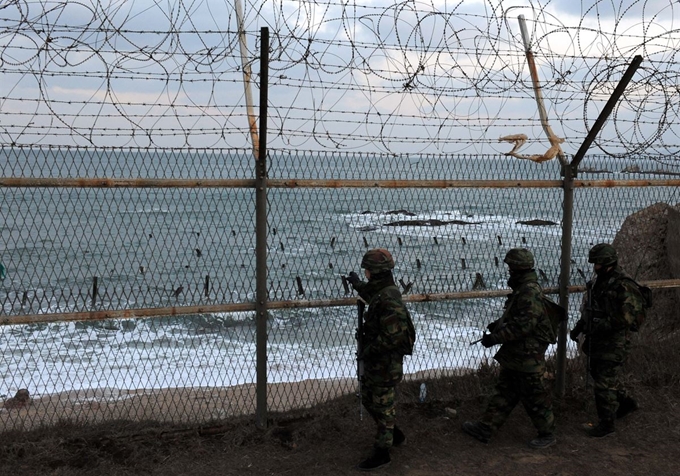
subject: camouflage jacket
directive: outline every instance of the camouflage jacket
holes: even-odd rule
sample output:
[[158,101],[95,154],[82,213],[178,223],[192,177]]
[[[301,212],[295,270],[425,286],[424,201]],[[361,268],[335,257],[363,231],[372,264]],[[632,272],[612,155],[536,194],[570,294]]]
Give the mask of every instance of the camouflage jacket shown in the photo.
[[516,371],[530,373],[543,373],[545,369],[545,352],[548,346],[549,336],[553,332],[551,323],[545,311],[542,289],[537,281],[537,275],[533,270],[511,277],[508,283],[513,291],[507,299],[503,316],[490,326],[492,342],[503,344],[494,357],[502,367]]
[[364,317],[363,334],[362,338],[364,366],[364,381],[368,384],[379,386],[392,386],[400,382],[403,376],[403,356],[410,353],[415,339],[415,334],[409,313],[402,300],[401,293],[394,283],[391,272],[367,282],[360,282],[353,286],[359,294],[368,304]]
[[587,303],[581,318],[577,324],[586,334],[583,350],[593,358],[617,362],[624,362],[630,351],[630,328],[636,321],[636,317],[638,313],[644,312],[644,301],[634,282],[630,279],[620,267],[617,266],[608,273],[603,275],[598,275],[591,292],[591,302]]

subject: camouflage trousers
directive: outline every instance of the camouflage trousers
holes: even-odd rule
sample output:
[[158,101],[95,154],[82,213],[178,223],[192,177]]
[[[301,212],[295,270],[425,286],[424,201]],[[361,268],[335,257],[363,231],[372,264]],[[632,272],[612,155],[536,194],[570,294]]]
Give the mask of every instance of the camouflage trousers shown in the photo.
[[375,448],[390,448],[393,443],[393,438],[395,422],[396,418],[395,387],[382,387],[370,385],[363,385],[361,391],[362,404],[376,423],[377,429],[375,443]]
[[620,374],[623,364],[619,362],[595,359],[591,359],[590,366],[590,373],[594,382],[594,392],[598,418],[601,420],[607,420],[611,421],[615,419],[617,410],[621,401],[629,398],[626,390],[623,386],[620,380]]
[[555,421],[552,409],[552,401],[551,396],[544,384],[543,373],[525,373],[501,368],[499,379],[496,385],[495,390],[488,403],[487,408],[481,420],[495,430],[503,425],[516,405],[521,401],[533,424],[540,434],[546,434],[553,433],[555,426]]

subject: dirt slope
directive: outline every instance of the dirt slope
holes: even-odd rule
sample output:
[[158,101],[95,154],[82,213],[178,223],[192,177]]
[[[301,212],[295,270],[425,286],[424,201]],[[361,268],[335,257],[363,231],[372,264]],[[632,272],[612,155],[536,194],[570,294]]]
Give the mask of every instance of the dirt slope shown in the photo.
[[[342,475],[359,474],[353,467],[370,449],[373,425],[367,418],[359,421],[358,400],[353,396],[346,396],[307,411],[274,415],[267,430],[257,429],[252,418],[234,419],[201,428],[162,426],[155,424],[117,422],[84,428],[64,425],[56,428],[4,435],[0,444],[0,462],[3,474],[28,475],[197,475]],[[416,475],[501,475],[505,476],[548,475],[572,476],[603,475],[638,475],[671,476],[680,474],[680,416],[677,386],[635,389],[642,409],[619,422],[617,435],[594,441],[583,434],[580,425],[594,417],[593,397],[582,388],[570,391],[564,401],[556,403],[558,445],[541,451],[530,450],[525,444],[535,433],[522,407],[516,408],[510,420],[487,446],[463,434],[460,428],[462,421],[476,418],[483,409],[484,396],[462,401],[454,399],[456,381],[431,383],[432,399],[422,404],[413,400],[418,388],[415,383],[405,385],[400,396],[399,421],[408,438],[405,446],[392,450],[392,462],[389,468],[379,470],[375,474]],[[446,417],[446,407],[456,409],[456,416]]]

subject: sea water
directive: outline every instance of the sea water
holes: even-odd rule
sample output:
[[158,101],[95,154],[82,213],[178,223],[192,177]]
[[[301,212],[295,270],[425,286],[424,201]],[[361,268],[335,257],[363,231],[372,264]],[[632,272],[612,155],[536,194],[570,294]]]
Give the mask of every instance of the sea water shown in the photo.
[[[0,316],[253,302],[255,293],[255,194],[251,188],[164,189],[152,188],[6,188],[2,190],[0,259],[8,272],[0,287]],[[507,274],[501,259],[509,248],[523,245],[534,251],[543,286],[558,286],[563,195],[560,188],[287,188],[268,189],[268,287],[271,301],[348,298],[341,276],[357,270],[367,247],[388,247],[396,258],[395,276],[412,294],[469,291],[480,277],[486,289],[506,289]],[[100,322],[60,322],[0,326],[0,395],[28,387],[34,395],[71,390],[108,388],[123,389],[226,386],[254,382],[256,354],[254,312],[225,312],[142,319],[116,319]],[[500,157],[395,157],[327,154],[271,157],[269,177],[274,179],[487,180],[560,179],[557,163],[539,164]],[[267,371],[269,382],[348,377],[355,375],[354,344],[357,310],[353,306],[272,310],[268,323]],[[160,154],[3,150],[2,176],[72,177],[251,178],[252,160],[247,154]],[[406,371],[474,368],[494,353],[468,343],[480,337],[487,323],[499,317],[504,298],[408,304],[419,335],[414,354],[406,359]],[[572,284],[583,284],[591,275],[586,252],[596,242],[611,241],[627,215],[657,202],[679,203],[677,191],[669,187],[576,189],[574,213]],[[593,172],[579,178],[631,179],[651,176],[621,172],[633,162],[644,172],[678,172],[654,159],[628,161],[592,157],[584,162]],[[577,318],[580,296],[573,296],[570,307],[571,319]],[[528,220],[544,220],[545,226],[520,224]]]

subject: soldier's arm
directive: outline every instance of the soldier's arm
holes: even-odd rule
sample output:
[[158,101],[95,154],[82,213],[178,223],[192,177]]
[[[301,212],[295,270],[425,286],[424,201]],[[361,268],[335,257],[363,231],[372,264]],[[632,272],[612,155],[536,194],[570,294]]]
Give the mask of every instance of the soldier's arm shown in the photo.
[[586,292],[582,298],[582,302],[580,308],[580,317],[574,325],[573,329],[577,334],[582,332],[586,330],[589,318],[589,313],[590,311],[588,303],[588,292]]
[[603,315],[593,320],[593,331],[596,333],[608,333],[630,328],[635,321],[635,317],[640,310],[642,303],[637,297],[638,292],[625,282],[619,282],[611,292],[612,306],[613,312],[609,315]]
[[493,321],[487,325],[487,330],[489,330],[489,332],[493,332],[499,325],[499,323],[501,319],[500,318]]
[[367,292],[366,288],[368,284],[364,281],[360,281],[352,285],[353,289],[355,289],[359,295],[364,301],[368,303],[371,299],[371,297]]
[[381,301],[381,311],[379,312],[380,326],[380,334],[364,347],[364,355],[376,355],[389,353],[397,349],[402,348],[408,332],[406,314],[406,309],[401,305],[388,301]]
[[518,296],[512,311],[512,315],[491,334],[493,340],[497,343],[504,343],[523,339],[532,334],[539,319],[542,315],[543,309],[539,294],[534,293],[528,294],[529,293]]

